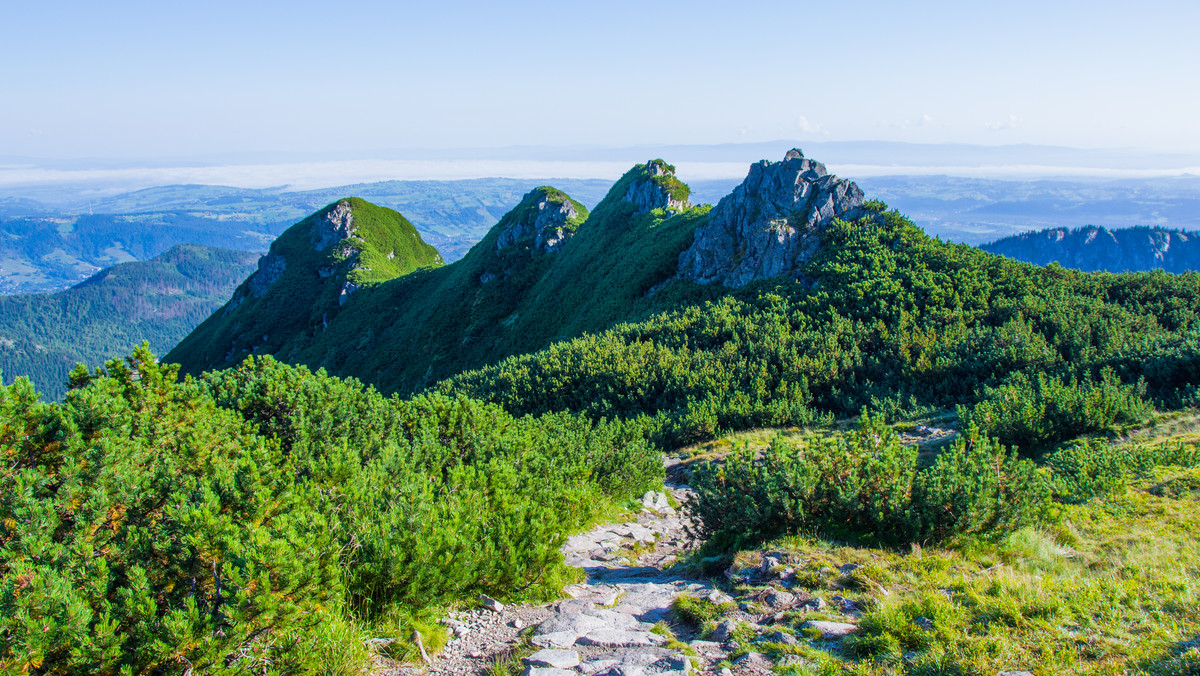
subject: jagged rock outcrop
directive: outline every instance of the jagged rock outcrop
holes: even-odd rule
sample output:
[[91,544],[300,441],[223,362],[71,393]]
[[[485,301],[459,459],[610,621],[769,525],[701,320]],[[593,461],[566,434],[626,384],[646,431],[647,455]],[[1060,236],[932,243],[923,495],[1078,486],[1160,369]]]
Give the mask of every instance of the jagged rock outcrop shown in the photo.
[[255,298],[262,297],[270,286],[281,277],[286,268],[286,259],[280,255],[268,253],[260,258],[258,262],[258,268],[255,272],[247,281],[248,293]]
[[357,229],[354,223],[353,209],[349,200],[341,200],[331,207],[323,217],[312,218],[313,224],[311,238],[314,248],[318,251],[322,251],[355,235]]
[[580,205],[559,191],[544,186],[535,189],[526,194],[514,212],[515,216],[503,224],[496,240],[496,249],[503,249],[525,239],[532,239],[533,250],[554,253],[569,239],[587,212]]
[[657,209],[664,209],[672,211],[681,211],[689,206],[688,200],[690,192],[687,186],[675,177],[675,167],[660,159],[648,161],[644,166],[643,175],[634,179],[629,185],[624,197],[625,201],[635,205],[637,209],[636,213],[642,213]]
[[820,232],[836,218],[853,219],[863,215],[863,192],[856,184],[829,174],[822,163],[805,158],[798,148],[787,153],[782,162],[761,161],[751,166],[748,177],[713,209],[706,224],[696,230],[692,246],[679,255],[678,273],[681,278],[703,284],[716,283],[738,288],[752,281],[779,276],[799,277],[799,269],[820,247]]
[[1088,271],[1127,272],[1159,269],[1174,273],[1200,269],[1200,234],[1162,228],[1142,227],[1112,229],[1096,226],[1087,226],[1075,229],[1056,228],[1016,235],[980,246],[984,250],[1041,266],[1056,262],[1065,267]]

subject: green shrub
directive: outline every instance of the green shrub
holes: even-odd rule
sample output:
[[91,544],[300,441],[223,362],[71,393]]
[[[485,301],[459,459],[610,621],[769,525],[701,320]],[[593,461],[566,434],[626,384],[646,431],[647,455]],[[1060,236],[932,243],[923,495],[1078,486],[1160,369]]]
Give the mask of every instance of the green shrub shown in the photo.
[[77,369],[64,405],[43,405],[26,380],[0,391],[0,596],[0,671],[112,674],[193,670],[198,673],[310,672],[331,654],[362,654],[346,645],[358,626],[377,626],[396,617],[420,617],[422,609],[471,599],[480,592],[511,598],[556,594],[569,574],[558,547],[612,503],[624,501],[662,481],[662,459],[635,428],[560,414],[515,419],[497,407],[460,397],[430,396],[407,401],[386,398],[357,384],[264,359],[249,359],[236,369],[178,383],[174,366],[159,365],[144,345],[124,363],[115,360],[93,375]]
[[1058,499],[1065,502],[1080,503],[1097,496],[1112,495],[1125,491],[1131,480],[1145,476],[1153,469],[1173,466],[1187,468],[1200,467],[1200,446],[1174,443],[1151,446],[1136,444],[1116,445],[1097,440],[1080,440],[1056,450],[1046,456],[1045,463],[1052,471],[1054,491]]
[[1116,424],[1139,422],[1153,413],[1153,408],[1144,398],[1146,387],[1144,382],[1128,385],[1122,384],[1113,371],[1105,370],[1100,381],[1065,379],[1039,374],[1033,378],[1021,372],[1016,373],[1002,386],[985,390],[981,401],[972,407],[960,407],[959,414],[965,424],[974,424],[988,435],[999,439],[1001,443],[1028,451],[1038,450],[1086,434],[1112,432]]
[[704,625],[736,610],[736,604],[728,602],[719,604],[706,599],[684,594],[677,597],[672,603],[670,608],[673,615],[679,621],[697,628],[703,627]]
[[973,431],[941,453],[930,467],[918,468],[916,447],[902,445],[890,427],[864,412],[858,430],[793,446],[779,436],[761,456],[746,448],[736,450],[722,463],[699,468],[692,482],[697,492],[694,505],[713,549],[732,549],[784,535],[818,533],[827,537],[898,544],[970,534],[993,536],[1012,531],[1039,518],[1045,508],[1049,491],[1030,461],[1022,460]]
[[342,595],[333,522],[316,508],[317,493],[277,470],[287,464],[277,445],[248,434],[240,418],[197,396],[196,387],[175,384],[175,368],[158,365],[144,345],[125,363],[115,360],[83,386],[71,391],[62,407],[41,405],[26,380],[0,390],[3,454],[14,460],[0,478],[0,636],[0,667],[43,673],[102,673],[172,671],[245,671],[267,662],[300,671],[314,666],[303,638],[322,620],[321,608]]

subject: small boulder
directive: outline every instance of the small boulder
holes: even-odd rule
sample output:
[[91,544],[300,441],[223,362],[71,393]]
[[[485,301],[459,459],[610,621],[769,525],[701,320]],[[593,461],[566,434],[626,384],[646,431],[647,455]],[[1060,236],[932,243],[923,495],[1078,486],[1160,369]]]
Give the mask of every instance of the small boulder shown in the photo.
[[807,612],[815,612],[824,609],[827,605],[823,598],[819,597],[815,597],[802,605],[801,609]]
[[803,629],[813,629],[820,632],[822,638],[840,638],[856,632],[858,627],[854,624],[824,621],[805,621],[802,626]]
[[722,620],[714,628],[711,636],[712,640],[721,643],[725,643],[730,639],[731,635],[737,628],[737,622],[733,620]]
[[796,596],[790,592],[776,590],[768,592],[764,597],[765,602],[773,608],[786,608],[795,604],[796,600]]
[[764,639],[769,642],[790,645],[794,645],[798,643],[798,640],[791,634],[781,631],[776,631],[772,633],[765,635]]
[[496,613],[502,613],[505,607],[502,603],[482,593],[479,597],[479,601],[481,606]]
[[750,652],[746,654],[734,661],[734,665],[750,670],[757,671],[769,672],[775,667],[771,660],[761,653]]

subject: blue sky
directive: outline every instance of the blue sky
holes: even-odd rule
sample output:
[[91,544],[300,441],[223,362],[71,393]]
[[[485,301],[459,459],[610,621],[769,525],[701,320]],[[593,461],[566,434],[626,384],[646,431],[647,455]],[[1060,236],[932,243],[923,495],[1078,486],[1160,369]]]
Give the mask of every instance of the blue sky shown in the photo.
[[0,107],[0,155],[39,157],[184,157],[218,153],[274,151],[303,153],[421,147],[713,144],[785,139],[834,141],[874,139],[928,143],[1037,144],[1200,152],[1200,2],[756,2],[744,7],[727,2],[341,2],[44,2],[6,3],[0,15],[6,28],[0,47],[0,78],[6,103]]

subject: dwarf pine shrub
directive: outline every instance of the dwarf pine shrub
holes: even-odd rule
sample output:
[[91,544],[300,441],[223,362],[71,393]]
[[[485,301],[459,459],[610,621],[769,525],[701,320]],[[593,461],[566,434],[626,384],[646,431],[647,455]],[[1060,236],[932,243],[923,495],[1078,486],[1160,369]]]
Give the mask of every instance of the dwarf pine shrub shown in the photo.
[[125,361],[115,360],[93,374],[77,369],[63,405],[44,404],[24,379],[0,392],[0,672],[63,673],[305,673],[331,652],[319,625],[365,622],[470,598],[481,592],[507,597],[537,595],[560,585],[565,565],[558,547],[612,501],[635,496],[661,481],[661,457],[635,430],[567,415],[513,418],[497,407],[460,397],[432,396],[406,401],[387,399],[356,384],[265,359],[249,360],[236,369],[178,383],[176,367],[158,364],[144,345]]
[[896,544],[945,539],[958,535],[1007,533],[1035,520],[1045,508],[1049,492],[1032,462],[1020,459],[973,430],[940,454],[930,467],[919,467],[916,447],[902,445],[892,429],[881,419],[864,413],[856,431],[792,445],[779,436],[761,456],[747,448],[737,450],[724,460],[698,469],[693,484],[697,491],[694,508],[713,547],[731,549],[789,534],[818,534],[825,537]]

